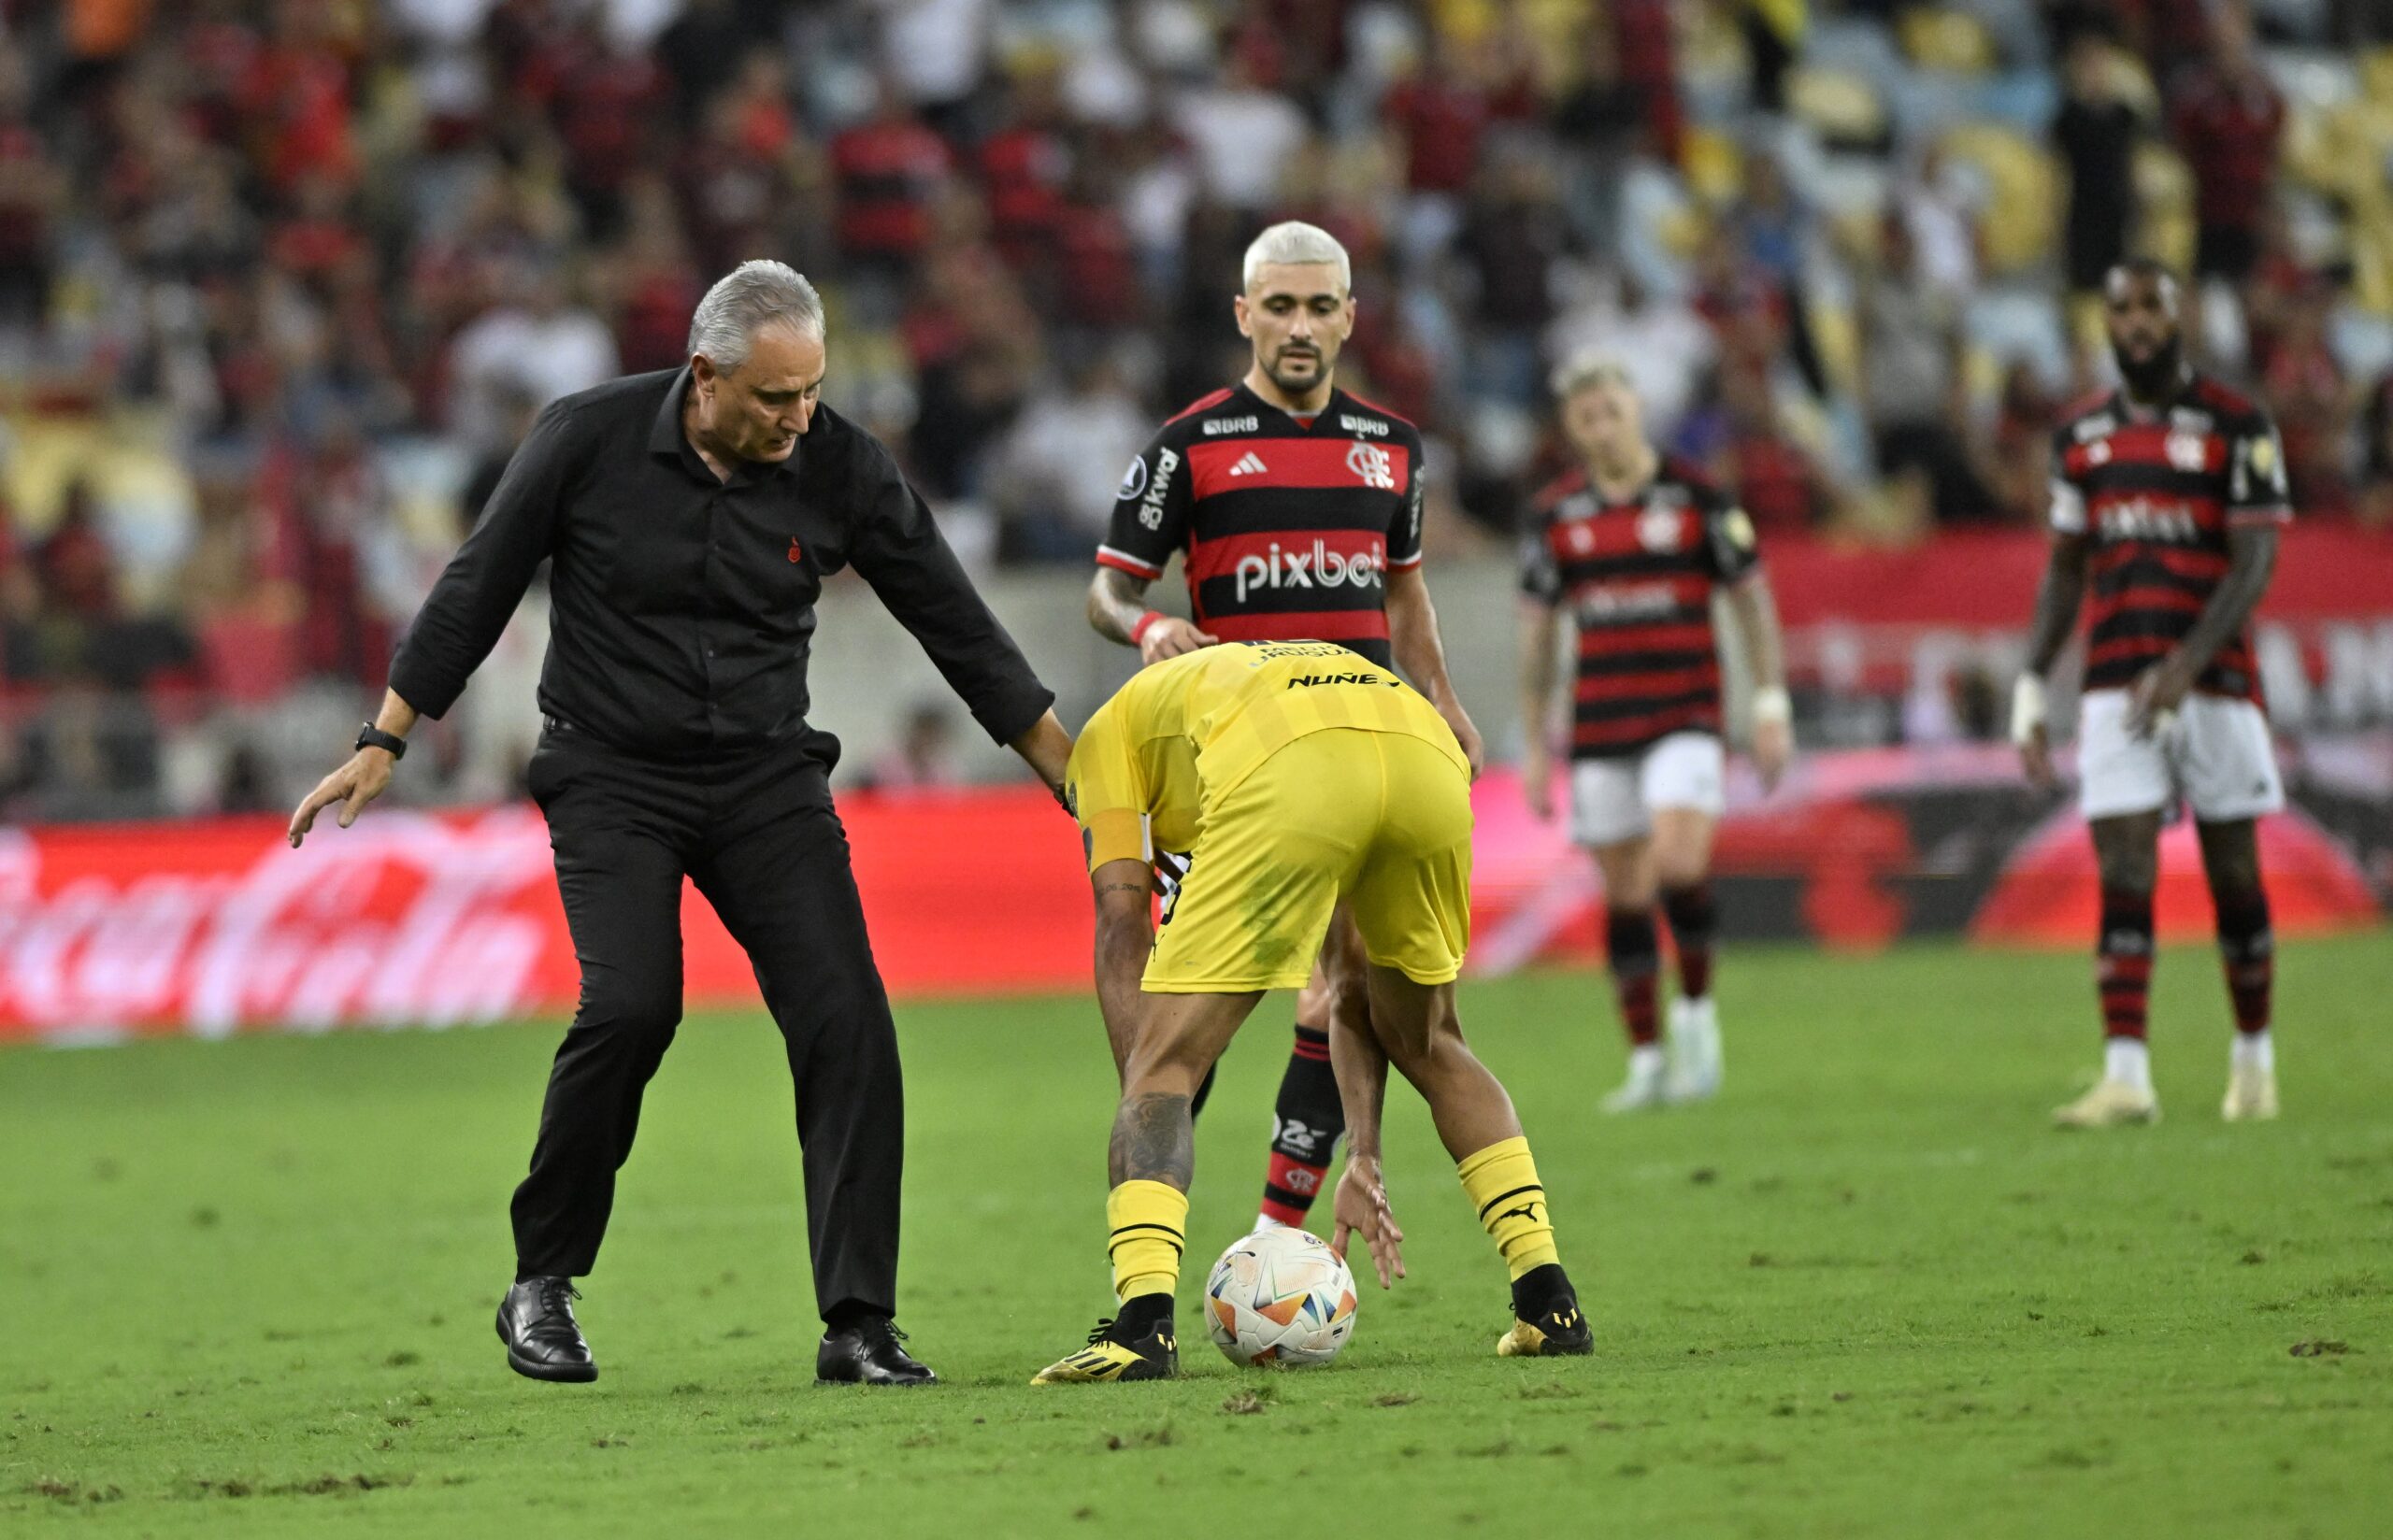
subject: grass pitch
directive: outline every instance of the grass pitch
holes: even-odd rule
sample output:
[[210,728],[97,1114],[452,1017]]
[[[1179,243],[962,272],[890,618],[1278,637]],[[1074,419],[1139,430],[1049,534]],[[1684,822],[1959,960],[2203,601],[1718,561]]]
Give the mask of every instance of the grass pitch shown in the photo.
[[1600,1348],[1593,1361],[1497,1362],[1505,1281],[1409,1091],[1391,1091],[1390,1172],[1413,1276],[1390,1296],[1368,1288],[1354,1343],[1325,1371],[1237,1372],[1195,1334],[1194,1294],[1213,1249],[1243,1232],[1260,1184],[1268,1106],[1287,1043],[1285,1001],[1268,1004],[1232,1051],[1200,1134],[1180,1383],[1032,1390],[1028,1375],[1078,1342],[1105,1302],[1100,1219],[1111,1079],[1093,1004],[1082,999],[906,1009],[910,1148],[902,1322],[949,1383],[927,1392],[817,1391],[795,1147],[778,1040],[761,1015],[695,1019],[665,1063],[582,1314],[605,1376],[595,1387],[541,1386],[507,1373],[489,1319],[510,1266],[505,1203],[529,1148],[553,1026],[0,1053],[0,1532],[185,1534],[1213,1534],[1237,1533],[1747,1535],[2384,1535],[2393,1489],[2393,947],[2385,934],[2287,948],[2281,966],[2283,1122],[2221,1126],[2228,1017],[2214,957],[2182,950],[2163,959],[2154,1017],[2163,1125],[2101,1136],[2054,1134],[2043,1118],[2097,1060],[2088,962],[1919,948],[1870,960],[1731,949],[1721,973],[1729,1090],[1718,1105],[1621,1122],[1590,1114],[1622,1056],[1598,979],[1557,973],[1466,989],[1469,1031],[1518,1099]]

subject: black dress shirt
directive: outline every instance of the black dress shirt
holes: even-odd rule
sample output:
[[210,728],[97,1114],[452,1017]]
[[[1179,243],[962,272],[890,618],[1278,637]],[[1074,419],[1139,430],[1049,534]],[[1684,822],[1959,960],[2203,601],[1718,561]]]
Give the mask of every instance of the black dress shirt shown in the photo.
[[629,377],[557,401],[543,412],[398,647],[390,687],[423,716],[441,718],[498,638],[543,558],[552,558],[552,627],[537,697],[543,712],[611,747],[644,757],[681,761],[813,736],[827,764],[837,742],[808,728],[808,660],[823,578],[851,563],[917,640],[993,739],[1006,743],[1034,726],[1053,700],[972,586],[921,501],[876,439],[824,406],[784,463],[744,463],[720,482],[682,435],[686,369]]

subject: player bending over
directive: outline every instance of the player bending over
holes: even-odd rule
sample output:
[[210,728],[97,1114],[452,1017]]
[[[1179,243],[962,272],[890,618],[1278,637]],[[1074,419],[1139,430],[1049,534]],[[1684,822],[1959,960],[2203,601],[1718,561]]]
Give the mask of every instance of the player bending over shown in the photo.
[[[1349,905],[1367,958],[1368,1008],[1334,1011],[1330,1034],[1351,1124],[1348,1165],[1336,1197],[1340,1254],[1349,1230],[1364,1233],[1385,1285],[1400,1263],[1380,1175],[1378,1094],[1389,1062],[1423,1093],[1469,1199],[1512,1272],[1514,1321],[1497,1347],[1503,1356],[1589,1353],[1593,1341],[1556,1252],[1542,1188],[1507,1092],[1463,1042],[1453,998],[1468,936],[1471,820],[1468,763],[1453,733],[1426,699],[1382,668],[1330,642],[1212,646],[1146,668],[1091,718],[1068,772],[1068,796],[1082,826],[1097,910],[1101,977],[1108,955],[1150,953],[1135,997],[1100,993],[1111,1036],[1127,1045],[1123,1091],[1110,1144],[1109,1250],[1119,1309],[1077,1350],[1038,1374],[1034,1384],[1168,1378],[1178,1370],[1173,1312],[1193,1168],[1191,1096],[1264,992],[1302,984],[1336,906]],[[1154,935],[1148,886],[1153,840],[1193,832],[1190,863]]]
[[[1609,963],[1630,1048],[1626,1079],[1600,1104],[1607,1112],[1626,1112],[1715,1095],[1724,1062],[1711,981],[1715,907],[1708,878],[1713,831],[1724,807],[1721,678],[1711,612],[1713,590],[1725,590],[1755,685],[1752,752],[1766,788],[1775,786],[1792,753],[1791,723],[1777,618],[1749,517],[1691,466],[1655,451],[1643,432],[1641,403],[1619,364],[1594,357],[1567,364],[1554,378],[1564,429],[1583,463],[1538,495],[1524,538],[1521,667],[1526,745],[1524,789],[1534,815],[1553,817],[1548,741],[1558,616],[1567,609],[1577,632],[1577,663],[1569,740],[1571,837],[1598,862],[1606,893]],[[1659,1041],[1657,898],[1679,955],[1680,995],[1670,1007],[1668,1061]]]
[[2145,1042],[2159,830],[2183,799],[2192,806],[2236,1023],[2223,1116],[2229,1120],[2275,1118],[2278,1107],[2270,1030],[2274,947],[2254,821],[2285,801],[2246,625],[2272,574],[2280,526],[2291,519],[2280,442],[2265,414],[2183,362],[2177,280],[2163,265],[2139,259],[2111,270],[2104,288],[2106,327],[2123,386],[2075,411],[2055,434],[2051,559],[2038,594],[2026,670],[2016,683],[2012,731],[2032,781],[2052,782],[2043,679],[2070,637],[2090,577],[2093,610],[2079,720],[2080,804],[2090,827],[2101,885],[2097,977],[2106,1035],[2103,1075],[2088,1092],[2054,1113],[2060,1127],[2089,1128],[2158,1119]]

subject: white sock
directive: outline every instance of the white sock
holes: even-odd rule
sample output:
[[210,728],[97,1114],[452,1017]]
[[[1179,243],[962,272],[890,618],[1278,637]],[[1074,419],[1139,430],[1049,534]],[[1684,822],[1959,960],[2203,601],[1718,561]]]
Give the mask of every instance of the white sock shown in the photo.
[[2105,1040],[2104,1077],[2145,1091],[2151,1089],[2147,1043],[2143,1039],[2113,1035]]
[[1658,1077],[1665,1072],[1666,1062],[1663,1049],[1657,1043],[1633,1046],[1628,1058],[1628,1074],[1631,1080]]
[[1250,1233],[1260,1233],[1268,1231],[1290,1228],[1284,1222],[1267,1213],[1259,1215],[1255,1227]]
[[2272,1075],[2274,1066],[2272,1038],[2268,1028],[2257,1033],[2238,1033],[2234,1035],[2231,1051],[2231,1066],[2238,1070],[2251,1070]]

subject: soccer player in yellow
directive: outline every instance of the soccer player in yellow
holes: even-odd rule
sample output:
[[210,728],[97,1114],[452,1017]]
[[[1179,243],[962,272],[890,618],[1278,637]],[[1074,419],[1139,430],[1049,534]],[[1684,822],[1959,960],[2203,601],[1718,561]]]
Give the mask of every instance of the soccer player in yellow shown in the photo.
[[[1110,1146],[1109,1249],[1119,1308],[1080,1349],[1039,1373],[1034,1384],[1168,1378],[1178,1371],[1173,1309],[1194,1163],[1190,1097],[1265,991],[1302,987],[1335,906],[1349,903],[1369,961],[1368,1006],[1333,1013],[1330,1048],[1349,1122],[1348,1163],[1335,1198],[1337,1250],[1361,1233],[1385,1287],[1401,1273],[1400,1238],[1381,1183],[1380,1112],[1390,1062],[1425,1096],[1469,1198],[1512,1273],[1514,1321],[1497,1346],[1504,1357],[1589,1353],[1593,1340],[1556,1252],[1543,1191],[1507,1092],[1463,1042],[1453,991],[1468,940],[1471,826],[1468,760],[1435,708],[1394,675],[1337,644],[1221,644],[1147,667],[1088,721],[1067,770],[1068,796],[1082,828],[1096,903],[1098,991],[1124,1087]],[[1191,852],[1157,934],[1151,920],[1151,862],[1156,849]]]

